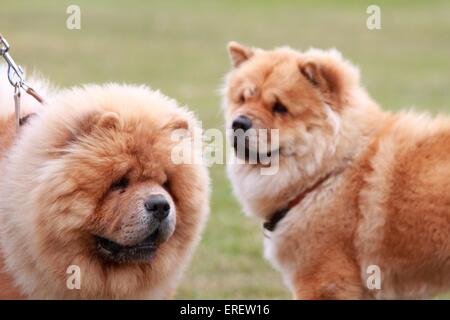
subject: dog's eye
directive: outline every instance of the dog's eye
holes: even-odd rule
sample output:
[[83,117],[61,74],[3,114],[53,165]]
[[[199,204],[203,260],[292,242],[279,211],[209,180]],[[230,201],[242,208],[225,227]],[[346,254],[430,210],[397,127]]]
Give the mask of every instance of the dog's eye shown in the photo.
[[272,110],[275,113],[287,113],[288,111],[288,109],[280,102],[278,101],[273,105]]
[[162,186],[166,191],[170,192],[170,182],[171,181],[167,180],[166,181]]
[[241,105],[245,103],[245,98],[243,94],[242,93],[239,97],[239,104],[241,104]]
[[128,179],[124,177],[119,180],[116,181],[111,185],[110,190],[113,191],[123,191],[127,188],[129,184],[129,180]]

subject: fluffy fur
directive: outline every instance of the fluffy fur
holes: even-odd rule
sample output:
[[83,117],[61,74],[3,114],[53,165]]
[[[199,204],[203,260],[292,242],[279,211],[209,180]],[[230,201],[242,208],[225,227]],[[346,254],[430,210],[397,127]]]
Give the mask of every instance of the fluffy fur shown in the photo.
[[[228,169],[235,193],[247,214],[266,220],[277,210],[285,207],[289,201],[324,177],[330,175],[328,179],[298,203],[265,239],[265,255],[282,274],[286,283],[296,298],[303,299],[425,298],[450,289],[450,120],[445,116],[433,117],[410,113],[392,114],[381,110],[360,85],[358,69],[343,58],[336,50],[324,51],[316,49],[300,52],[287,48],[281,48],[270,51],[230,43],[229,50],[233,68],[226,78],[223,94],[227,128],[231,127],[233,120],[243,115],[251,119],[254,128],[276,128],[280,130],[278,174],[271,176],[260,175],[259,165],[231,163]],[[367,284],[370,276],[367,272],[370,265],[378,265],[381,271],[381,289],[369,290]],[[278,100],[287,108],[287,113],[276,113],[272,108]]]
[[[198,124],[192,113],[177,106],[175,101],[145,87],[112,84],[100,86],[94,85],[51,93],[36,79],[29,80],[47,100],[47,105],[41,107],[24,94],[23,113],[38,112],[15,134],[13,116],[12,94],[6,81],[1,83],[0,110],[0,235],[2,272],[0,278],[0,291],[3,298],[74,299],[160,299],[171,298],[197,243],[207,217],[209,184],[207,170],[204,165],[173,164],[170,158],[172,146],[177,142],[171,140],[171,132],[178,128],[188,129],[186,139],[191,139]],[[119,263],[106,260],[97,254],[94,235],[105,236],[126,246],[139,231],[138,207],[142,205],[142,197],[153,193],[162,194],[169,199],[175,230],[168,240],[161,243],[149,262],[127,262]],[[70,265],[79,265],[81,273],[81,289],[67,289],[66,282],[69,276],[66,271]],[[127,176],[127,185],[118,191],[115,182]],[[6,74],[2,68],[0,75]]]

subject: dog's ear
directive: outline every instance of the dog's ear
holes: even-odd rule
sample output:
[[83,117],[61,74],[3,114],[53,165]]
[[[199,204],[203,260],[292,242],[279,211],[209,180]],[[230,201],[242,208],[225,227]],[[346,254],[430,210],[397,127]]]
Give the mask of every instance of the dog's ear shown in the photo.
[[324,102],[335,108],[340,108],[346,104],[353,89],[359,85],[359,73],[357,68],[347,61],[344,60],[339,52],[335,50],[325,51],[314,49],[305,53],[305,55],[299,63],[299,69],[303,76],[309,81],[311,85],[319,90]]
[[189,130],[189,124],[187,120],[182,118],[174,117],[172,117],[162,128],[162,130],[167,130],[171,131],[179,129],[188,130]]
[[231,61],[234,68],[236,68],[251,57],[252,57],[254,53],[252,49],[242,45],[236,42],[233,41],[228,43],[228,50]]
[[60,139],[53,145],[57,148],[61,148],[69,145],[75,142],[80,138],[85,137],[89,135],[96,129],[119,129],[121,126],[121,120],[118,114],[114,112],[100,112],[94,111],[75,117],[66,119],[66,131],[60,133]]
[[97,126],[102,128],[109,129],[118,129],[120,126],[120,118],[118,114],[114,112],[106,112],[102,114],[101,114],[97,122]]

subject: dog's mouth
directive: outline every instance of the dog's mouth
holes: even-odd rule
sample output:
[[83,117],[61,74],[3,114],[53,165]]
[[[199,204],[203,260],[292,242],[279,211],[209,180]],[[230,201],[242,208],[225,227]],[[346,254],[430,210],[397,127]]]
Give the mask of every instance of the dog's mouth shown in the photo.
[[235,154],[238,158],[245,160],[248,164],[268,164],[273,161],[274,158],[279,156],[280,153],[280,149],[261,151],[257,148],[255,150],[250,147],[249,139],[245,139],[245,143],[241,143],[237,137],[234,137],[233,146]]
[[122,263],[130,262],[147,263],[151,261],[158,247],[159,243],[158,239],[159,237],[159,228],[139,243],[132,246],[125,246],[103,237],[95,236],[96,245],[96,249],[100,256],[106,260],[111,262]]

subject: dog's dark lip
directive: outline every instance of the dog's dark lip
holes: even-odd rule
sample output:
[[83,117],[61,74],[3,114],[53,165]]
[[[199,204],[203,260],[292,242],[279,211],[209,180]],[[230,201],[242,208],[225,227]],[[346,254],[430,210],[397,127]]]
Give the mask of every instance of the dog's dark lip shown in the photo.
[[119,263],[130,262],[149,262],[153,256],[158,247],[157,239],[158,237],[158,229],[141,242],[135,245],[131,246],[125,246],[103,237],[98,236],[94,236],[96,244],[96,250],[105,260]]
[[[244,160],[248,161],[250,157],[251,152],[252,153],[257,156],[256,157],[256,162],[259,164],[261,162],[261,158],[269,158],[274,154],[280,154],[281,150],[281,148],[275,150],[269,151],[266,153],[261,153],[250,150],[248,145],[248,141],[246,141],[245,144],[244,148],[245,154],[245,158]],[[236,137],[233,142],[233,148],[236,156],[238,156],[237,147],[238,149],[238,143]]]

